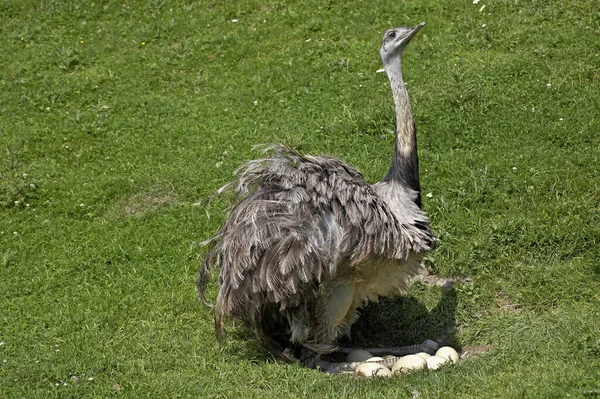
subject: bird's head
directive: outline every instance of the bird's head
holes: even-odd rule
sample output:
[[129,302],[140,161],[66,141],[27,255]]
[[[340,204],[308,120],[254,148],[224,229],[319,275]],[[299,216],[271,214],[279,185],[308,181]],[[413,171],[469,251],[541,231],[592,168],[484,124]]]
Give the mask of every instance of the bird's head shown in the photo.
[[403,51],[411,40],[416,34],[426,23],[422,22],[414,27],[399,27],[390,29],[385,32],[380,50],[380,55],[384,66],[390,59],[401,55]]

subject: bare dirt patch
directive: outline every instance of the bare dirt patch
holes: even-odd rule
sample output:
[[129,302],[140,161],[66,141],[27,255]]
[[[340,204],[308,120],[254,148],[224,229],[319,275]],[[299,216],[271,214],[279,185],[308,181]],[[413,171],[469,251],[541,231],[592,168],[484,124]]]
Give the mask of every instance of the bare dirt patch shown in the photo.
[[449,289],[449,288],[453,288],[456,283],[463,285],[467,284],[472,283],[472,279],[468,277],[440,277],[434,274],[430,274],[426,267],[422,267],[420,271],[417,275],[413,277],[412,282],[420,281],[424,285],[430,287],[438,286]]
[[495,298],[496,306],[502,310],[508,312],[517,312],[521,309],[521,305],[514,302],[507,293],[501,291],[496,294]]
[[472,358],[488,352],[492,349],[492,347],[488,345],[477,345],[473,346],[467,346],[462,348],[461,355],[461,359]]
[[174,188],[169,182],[157,185],[156,185],[145,191],[137,193],[125,199],[119,203],[113,213],[113,216],[120,217],[118,216],[135,217],[141,215],[153,209],[163,206],[169,205],[175,202],[177,198]]

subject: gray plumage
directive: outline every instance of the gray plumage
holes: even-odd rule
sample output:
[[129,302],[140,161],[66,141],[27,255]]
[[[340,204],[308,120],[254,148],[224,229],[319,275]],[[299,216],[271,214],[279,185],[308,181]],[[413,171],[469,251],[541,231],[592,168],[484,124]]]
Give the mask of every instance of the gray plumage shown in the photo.
[[391,169],[383,180],[373,185],[367,183],[359,171],[334,158],[303,155],[283,146],[268,146],[271,156],[249,162],[236,172],[237,179],[221,188],[218,194],[231,190],[235,195],[234,203],[224,224],[214,236],[205,242],[214,245],[204,261],[197,282],[199,293],[203,301],[210,268],[220,267],[220,289],[215,308],[215,326],[218,337],[224,334],[224,315],[241,320],[267,348],[282,347],[306,348],[315,353],[325,353],[333,350],[335,341],[357,318],[357,309],[381,296],[395,296],[405,289],[410,278],[418,272],[422,255],[433,247],[435,240],[425,214],[420,208],[420,193],[415,129],[408,97],[401,75],[401,59],[403,50],[423,24],[410,28],[402,27],[388,30],[383,39],[380,54],[393,91],[396,117],[396,139]]

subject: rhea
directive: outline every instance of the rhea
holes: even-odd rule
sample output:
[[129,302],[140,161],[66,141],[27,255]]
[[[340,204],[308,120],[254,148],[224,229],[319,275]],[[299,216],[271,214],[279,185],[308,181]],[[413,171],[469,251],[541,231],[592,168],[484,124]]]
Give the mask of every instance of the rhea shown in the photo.
[[[200,270],[196,286],[203,302],[211,267],[220,267],[220,288],[215,307],[214,318],[217,337],[223,337],[225,316],[239,320],[253,332],[260,343],[273,353],[291,359],[297,359],[305,365],[336,372],[340,368],[321,360],[319,355],[338,350],[336,342],[358,318],[358,310],[370,301],[401,294],[413,276],[418,273],[424,253],[431,250],[435,242],[428,218],[421,207],[416,131],[408,95],[402,76],[402,55],[408,44],[422,27],[423,23],[411,27],[398,27],[385,31],[380,50],[380,56],[392,90],[395,114],[395,144],[390,169],[382,180],[372,185],[367,183],[359,171],[339,160],[326,157],[303,155],[283,146],[271,147],[271,156],[248,162],[237,171],[235,180],[216,192],[234,191],[235,199],[224,224],[214,236],[205,242],[214,244]],[[394,351],[399,354],[427,350],[425,343]]]

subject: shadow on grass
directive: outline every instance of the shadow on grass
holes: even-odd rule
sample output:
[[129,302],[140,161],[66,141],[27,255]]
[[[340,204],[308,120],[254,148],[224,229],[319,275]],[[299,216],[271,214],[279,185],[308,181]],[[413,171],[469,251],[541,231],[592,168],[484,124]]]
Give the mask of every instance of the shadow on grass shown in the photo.
[[352,338],[351,347],[390,347],[410,345],[420,343],[427,339],[435,340],[442,346],[447,345],[459,349],[455,317],[457,305],[457,296],[455,288],[442,290],[442,295],[437,305],[430,312],[426,307],[413,297],[409,296],[382,300],[377,304],[372,304],[363,309],[360,319],[352,327]]
[[[362,348],[393,347],[410,345],[420,343],[428,339],[436,340],[441,346],[449,345],[460,351],[460,347],[458,343],[455,316],[457,305],[457,296],[455,288],[442,290],[442,295],[437,305],[430,311],[414,297],[409,296],[390,299],[384,298],[379,303],[371,304],[361,311],[361,317],[352,327],[352,342],[339,342],[343,346]],[[267,350],[260,346],[251,333],[241,326],[238,328],[229,328],[229,335],[221,349],[225,353],[232,358],[258,363],[276,359]],[[329,361],[343,361],[344,356],[338,353],[325,356]]]

